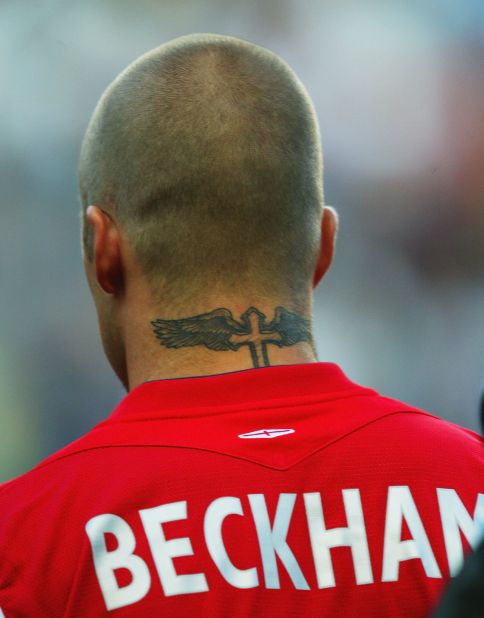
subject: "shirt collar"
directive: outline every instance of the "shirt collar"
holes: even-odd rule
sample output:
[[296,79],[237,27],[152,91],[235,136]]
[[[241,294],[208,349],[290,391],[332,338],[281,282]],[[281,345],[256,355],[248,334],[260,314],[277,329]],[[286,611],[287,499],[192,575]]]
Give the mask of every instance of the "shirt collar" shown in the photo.
[[361,387],[348,379],[339,366],[333,363],[319,362],[291,365],[279,365],[204,376],[156,380],[143,383],[132,390],[118,405],[111,416],[111,420],[129,420],[125,417],[139,416],[148,413],[174,411],[177,416],[190,415],[208,408],[218,408],[225,409],[240,406],[255,407],[259,405],[276,405],[278,401],[285,403],[311,399],[329,399],[364,394],[375,394],[375,391]]

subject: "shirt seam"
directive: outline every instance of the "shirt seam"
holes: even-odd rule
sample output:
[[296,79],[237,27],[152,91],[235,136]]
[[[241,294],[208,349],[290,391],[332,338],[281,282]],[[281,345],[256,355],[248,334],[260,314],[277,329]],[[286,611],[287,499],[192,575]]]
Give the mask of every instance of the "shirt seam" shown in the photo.
[[[235,404],[227,404],[200,406],[173,408],[167,407],[164,411],[167,415],[164,414],[155,418],[139,418],[133,417],[127,418],[111,416],[100,422],[94,429],[103,427],[108,424],[138,422],[141,420],[146,421],[161,421],[175,418],[179,419],[183,418],[187,419],[202,416],[213,416],[221,414],[240,411],[267,410],[273,408],[291,408],[301,406],[315,405],[319,403],[324,404],[342,399],[364,397],[381,397],[378,392],[372,389],[364,389],[365,393],[358,388],[360,392],[350,391],[346,389],[342,391],[336,391],[328,398],[321,399],[320,396],[303,398],[304,397],[295,398],[289,403],[285,398],[268,400],[266,405],[258,405],[257,401],[251,402],[243,402]],[[177,415],[177,412],[192,411],[197,411],[191,414],[184,414]],[[153,411],[161,409],[153,407]],[[143,413],[149,413],[148,409]],[[212,410],[212,414],[206,413]],[[140,415],[144,412],[139,411]],[[135,407],[133,403],[131,407]]]
[[[308,458],[342,440],[354,433],[390,416],[401,414],[417,414],[426,416],[434,419],[438,421],[443,421],[438,417],[436,417],[424,411],[412,410],[401,410],[399,411],[393,411],[366,422],[323,445],[316,448],[301,457],[287,466],[281,467],[257,461],[242,455],[232,454],[198,446],[161,444],[128,444],[100,445],[87,447],[68,453],[38,466],[30,471],[32,472],[42,469],[50,465],[76,455],[90,451],[115,448],[166,448],[187,449],[212,453],[216,453],[223,456],[237,459],[277,471],[286,471]],[[2,490],[8,489],[6,485]]]

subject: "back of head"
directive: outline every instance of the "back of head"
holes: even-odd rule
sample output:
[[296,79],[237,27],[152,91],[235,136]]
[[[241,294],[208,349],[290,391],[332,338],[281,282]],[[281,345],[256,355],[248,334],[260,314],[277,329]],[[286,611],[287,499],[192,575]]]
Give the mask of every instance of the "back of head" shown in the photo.
[[[105,91],[92,116],[82,146],[80,164],[80,184],[83,212],[92,203],[110,210],[125,233],[155,293],[182,299],[206,294],[208,290],[234,293],[236,289],[273,298],[284,298],[296,304],[309,293],[318,252],[323,199],[322,190],[322,164],[317,121],[310,99],[292,70],[275,53],[233,37],[207,34],[184,36],[151,51],[126,68]],[[84,225],[84,240],[88,257],[92,249],[88,228]]]

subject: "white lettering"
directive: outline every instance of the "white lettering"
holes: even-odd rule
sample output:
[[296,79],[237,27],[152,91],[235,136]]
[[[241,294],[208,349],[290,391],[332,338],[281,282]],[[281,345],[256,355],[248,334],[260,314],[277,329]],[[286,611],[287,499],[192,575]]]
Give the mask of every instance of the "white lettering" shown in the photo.
[[304,493],[304,499],[311,543],[317,578],[318,588],[327,588],[336,586],[331,557],[330,549],[337,547],[347,546],[351,547],[356,583],[359,585],[373,583],[373,578],[365,526],[359,489],[346,489],[342,491],[348,527],[326,530],[320,493]]
[[204,573],[184,575],[177,575],[172,558],[193,555],[193,549],[189,538],[185,537],[168,540],[165,537],[162,524],[187,518],[187,501],[181,501],[158,506],[153,508],[140,510],[139,512],[163,589],[166,596],[203,592],[208,591],[208,585]]
[[248,496],[257,532],[261,554],[266,585],[267,589],[278,589],[280,586],[276,554],[280,559],[297,589],[310,590],[309,586],[292,551],[286,541],[289,526],[297,494],[282,493],[279,497],[273,527],[270,523],[264,496],[263,494],[252,494]]
[[[205,511],[203,525],[206,547],[213,563],[227,583],[237,589],[249,589],[264,585],[268,589],[281,589],[280,568],[284,568],[295,589],[308,591],[310,587],[287,536],[292,530],[295,539],[304,537],[310,546],[299,550],[312,553],[317,585],[320,589],[336,587],[332,549],[343,547],[350,549],[357,586],[374,582],[365,522],[359,488],[341,490],[347,527],[327,528],[320,492],[303,493],[309,537],[300,527],[303,510],[295,515],[297,493],[279,493],[273,514],[263,493],[247,494],[251,513],[244,513],[240,497],[225,496],[214,499]],[[135,552],[136,542],[134,532],[125,519],[108,512],[91,518],[84,526],[91,546],[94,568],[107,611],[135,604],[146,596],[150,589],[152,575],[145,560]],[[428,578],[441,578],[442,574],[424,525],[408,485],[388,487],[383,539],[382,582],[398,582],[401,562],[419,559],[409,566],[408,576],[418,576],[411,568],[423,569]],[[180,501],[140,510],[139,514],[161,585],[166,596],[206,592],[210,589],[204,572],[178,574],[175,558],[194,556],[191,538],[171,534],[167,540],[165,524],[187,520],[187,501]],[[435,488],[443,532],[439,547],[443,552],[443,539],[451,577],[458,572],[462,564],[466,547],[476,548],[484,531],[484,494],[478,494],[473,512],[461,499],[454,488]],[[244,517],[244,525],[250,525],[251,514],[257,535],[247,539],[241,534],[240,544],[258,541],[264,580],[258,566],[239,568],[231,560],[238,555],[236,546],[229,550],[224,542],[233,529],[223,528],[229,516]],[[197,519],[189,528],[199,539],[201,524]],[[429,496],[422,496],[422,508],[429,506]],[[427,515],[427,507],[421,515]],[[372,530],[374,536],[379,530]]]
[[[426,574],[429,578],[440,578],[441,574],[410,490],[408,486],[390,486],[388,490],[384,538],[382,581],[398,581],[400,562],[412,559],[420,558]],[[407,524],[412,538],[404,541],[401,540],[403,517]]]
[[[118,516],[113,514],[103,514],[92,518],[87,522],[85,529],[90,541],[95,570],[107,610],[112,610],[135,603],[144,597],[150,588],[151,580],[150,574],[147,566],[141,558],[133,553],[136,545],[134,533],[128,523]],[[120,587],[114,574],[115,570],[121,568],[129,570],[133,580],[127,585]],[[107,550],[105,536],[109,533],[113,534],[118,544],[117,548],[111,551]]]
[[225,518],[230,515],[236,515],[243,516],[243,511],[240,499],[233,497],[222,497],[213,501],[209,506],[206,512],[204,520],[204,529],[206,544],[212,558],[225,580],[234,587],[242,589],[257,587],[259,583],[256,567],[243,570],[235,567],[228,556],[223,540],[222,533],[222,526]]
[[448,560],[450,575],[455,576],[462,565],[464,559],[464,555],[460,531],[462,531],[470,546],[474,549],[477,547],[481,534],[479,522],[484,521],[484,494],[478,494],[473,518],[468,512],[454,489],[441,488],[437,488],[437,494],[442,525],[445,546]]

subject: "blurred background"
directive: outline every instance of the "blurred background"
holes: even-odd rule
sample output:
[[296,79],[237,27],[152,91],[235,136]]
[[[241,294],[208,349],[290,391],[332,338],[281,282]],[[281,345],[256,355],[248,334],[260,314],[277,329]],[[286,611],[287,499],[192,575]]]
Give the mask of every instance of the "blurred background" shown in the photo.
[[104,418],[124,394],[103,356],[94,312],[82,271],[78,224],[77,159],[83,132],[99,96],[116,74],[140,54],[174,37],[192,32],[215,32],[238,36],[275,50],[296,70],[313,98],[319,118],[325,155],[325,199],[340,213],[340,231],[335,264],[316,292],[314,317],[319,360],[338,362],[353,380],[465,426],[478,430],[478,399],[484,383],[484,10],[482,0],[377,1],[325,0],[157,0],[1,0],[0,13],[0,481],[18,475]]

